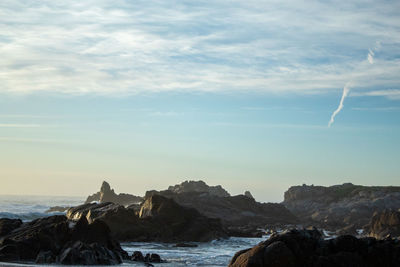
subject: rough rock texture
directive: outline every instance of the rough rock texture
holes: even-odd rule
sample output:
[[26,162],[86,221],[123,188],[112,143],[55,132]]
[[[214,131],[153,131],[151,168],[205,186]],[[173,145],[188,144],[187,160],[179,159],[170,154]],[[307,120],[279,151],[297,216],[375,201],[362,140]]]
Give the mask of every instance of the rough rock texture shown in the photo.
[[308,223],[322,227],[336,229],[339,227],[347,227],[352,225],[355,228],[360,228],[369,223],[370,219],[376,211],[382,211],[385,209],[396,208],[400,207],[400,187],[370,187],[355,185],[349,183],[327,187],[319,186],[306,186],[308,185],[290,187],[288,191],[285,192],[283,204],[304,223]]
[[0,237],[5,235],[16,229],[22,225],[22,221],[19,219],[15,219],[1,218],[0,221]]
[[220,186],[222,185],[212,186],[208,186],[205,182],[200,180],[201,181],[186,181],[180,184],[173,186],[169,186],[168,190],[177,193],[194,192],[209,193],[210,195],[222,197],[229,197],[230,195],[225,189]]
[[163,191],[150,191],[146,192],[146,197],[156,194],[164,196],[173,199],[179,204],[187,207],[194,208],[207,217],[220,219],[224,226],[240,226],[247,225],[261,227],[272,224],[292,224],[297,222],[297,218],[287,209],[282,204],[272,203],[260,203],[251,198],[242,195],[223,197],[212,195],[206,192],[190,192],[176,193],[169,190]]
[[84,264],[89,265],[99,264],[112,265],[121,263],[123,258],[127,258],[127,253],[121,249],[119,243],[110,237],[110,231],[107,225],[103,222],[99,220],[89,225],[85,217],[83,217],[75,223],[68,221],[65,216],[57,215],[38,219],[22,224],[11,232],[0,237],[0,261],[34,261],[38,263]]
[[400,238],[400,208],[398,211],[392,210],[386,210],[382,212],[374,214],[369,225],[368,230],[367,230],[370,236],[381,239],[388,236]]
[[105,202],[111,202],[122,205],[127,206],[133,204],[139,203],[143,201],[143,198],[141,197],[128,194],[121,193],[117,195],[114,191],[106,181],[103,181],[100,191],[92,195],[88,196],[87,201],[86,199],[85,203],[98,202],[102,203]]
[[142,203],[139,213],[132,209],[128,209],[120,205],[109,203],[102,203],[98,204],[92,203],[79,206],[68,210],[67,215],[68,218],[75,220],[85,217],[91,222],[101,219],[110,227],[112,236],[121,241],[152,241],[173,242],[196,241],[201,242],[227,236],[218,219],[211,219],[200,214],[197,210],[180,206],[174,200],[158,195],[151,195]]
[[229,264],[230,267],[318,267],[347,267],[351,266],[358,267],[395,266],[400,266],[400,242],[397,240],[377,240],[373,238],[366,238],[358,239],[350,235],[340,236],[335,239],[323,240],[320,233],[316,230],[292,230],[281,234],[272,236],[267,240],[250,249],[243,250],[236,253]]

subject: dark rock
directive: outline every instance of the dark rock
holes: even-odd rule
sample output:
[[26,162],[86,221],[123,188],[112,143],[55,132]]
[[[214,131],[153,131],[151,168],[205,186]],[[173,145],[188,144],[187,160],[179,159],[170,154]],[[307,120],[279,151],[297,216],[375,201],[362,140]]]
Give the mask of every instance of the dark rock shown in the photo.
[[118,264],[122,262],[122,258],[127,258],[127,253],[123,251],[118,242],[114,240],[110,237],[110,231],[105,223],[100,220],[89,224],[84,216],[76,223],[71,223],[65,216],[59,215],[37,219],[23,224],[5,236],[0,241],[0,261],[32,261],[39,263],[84,264]]
[[183,193],[190,192],[207,193],[214,196],[225,197],[229,197],[230,195],[225,189],[220,186],[222,185],[212,186],[208,186],[205,182],[200,180],[201,181],[186,181],[180,184],[173,186],[171,186],[167,189],[170,191],[178,194]]
[[379,213],[375,213],[371,220],[367,230],[370,236],[380,239],[384,238],[388,235],[392,237],[400,237],[400,210],[396,211],[397,210],[385,210]]
[[134,261],[138,261],[142,262],[144,261],[144,257],[142,253],[139,251],[134,251],[131,257],[131,260]]
[[110,202],[121,205],[126,206],[139,203],[143,201],[143,198],[141,197],[128,194],[121,193],[117,195],[114,191],[106,181],[103,181],[100,191],[88,197],[85,203],[98,202],[102,203],[105,202]]
[[229,236],[238,237],[243,237],[258,238],[262,237],[265,233],[265,232],[260,230],[256,227],[252,226],[231,226],[226,228]]
[[327,240],[323,240],[320,232],[315,230],[293,230],[280,234],[271,236],[268,240],[260,243],[253,248],[237,252],[230,262],[229,266],[234,267],[242,267],[246,266],[259,267],[284,266],[282,267],[308,266],[329,267],[340,266],[344,267],[353,266],[367,267],[384,266],[400,266],[400,242],[391,239],[383,240],[377,240],[373,238],[364,238],[358,239],[352,236],[341,236],[335,239]]
[[260,227],[265,227],[266,225],[281,224],[294,224],[298,222],[297,218],[287,209],[282,204],[272,203],[260,203],[251,198],[241,195],[224,197],[213,195],[207,192],[199,192],[195,191],[191,192],[186,191],[178,193],[168,190],[164,191],[150,191],[146,192],[146,198],[147,198],[153,195],[161,195],[174,200],[179,204],[186,207],[194,208],[207,217],[220,219],[224,226],[237,226],[250,225]]
[[386,209],[397,209],[400,205],[400,187],[393,187],[389,186],[385,187],[356,185],[349,183],[327,187],[321,186],[310,186],[304,185],[291,187],[285,192],[283,204],[295,215],[300,219],[303,224],[313,224],[325,229],[336,230],[341,227],[345,233],[352,229],[360,229],[369,223],[370,219],[375,212],[381,212]]
[[244,196],[245,196],[251,199],[255,199],[254,198],[250,192],[251,191],[246,191],[244,192]]
[[21,226],[22,225],[22,221],[19,219],[15,219],[1,218],[0,221],[0,237],[6,235],[15,229]]
[[85,217],[91,222],[98,220],[104,221],[110,228],[112,236],[116,239],[123,241],[151,241],[174,242],[186,242],[194,241],[203,242],[227,236],[218,219],[211,219],[202,215],[196,210],[178,205],[174,200],[158,195],[154,195],[147,198],[143,203],[138,214],[135,211],[113,203],[85,204],[68,210],[67,214],[68,218],[76,220]]

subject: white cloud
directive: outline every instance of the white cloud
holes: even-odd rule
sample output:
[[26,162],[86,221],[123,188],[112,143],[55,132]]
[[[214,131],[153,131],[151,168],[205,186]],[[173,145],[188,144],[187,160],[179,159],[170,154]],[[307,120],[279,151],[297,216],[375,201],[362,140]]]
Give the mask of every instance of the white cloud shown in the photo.
[[355,1],[347,3],[340,1],[327,2],[279,1],[201,1],[191,2],[169,1],[106,1],[102,0],[66,1],[41,1],[7,0],[0,3],[0,93],[60,92],[70,94],[134,94],[144,92],[177,91],[266,91],[276,93],[319,93],[338,89],[349,80],[349,74],[362,61],[368,48],[380,39],[384,52],[375,55],[368,53],[368,62],[374,61],[374,65],[359,69],[354,75],[364,77],[355,86],[361,90],[375,86],[381,88],[388,88],[400,85],[399,45],[400,41],[398,17],[399,3],[370,2],[359,9],[361,2]]
[[400,100],[400,89],[388,89],[386,90],[377,90],[362,92],[355,92],[350,95],[354,96],[380,96],[388,98],[394,100]]

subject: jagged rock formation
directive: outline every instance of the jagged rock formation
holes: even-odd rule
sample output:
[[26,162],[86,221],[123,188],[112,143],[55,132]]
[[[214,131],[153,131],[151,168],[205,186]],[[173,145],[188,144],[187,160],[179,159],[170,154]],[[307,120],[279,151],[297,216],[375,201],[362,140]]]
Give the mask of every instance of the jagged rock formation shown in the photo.
[[143,201],[143,198],[141,197],[128,194],[121,193],[117,195],[114,191],[106,181],[103,181],[100,191],[92,195],[88,196],[87,201],[86,199],[85,203],[95,202],[99,202],[101,203],[106,202],[110,202],[126,206],[128,205],[135,204],[139,203]]
[[303,267],[301,266],[336,267],[361,266],[365,267],[388,266],[400,266],[400,243],[395,240],[377,240],[373,238],[364,238],[358,239],[352,236],[348,235],[341,236],[334,239],[327,240],[323,240],[321,234],[315,229],[313,230],[293,230],[277,235],[273,235],[267,240],[258,244],[255,247],[237,252],[230,262],[229,267]]
[[0,237],[5,235],[16,229],[22,225],[22,220],[18,219],[14,219],[2,218],[0,220]]
[[168,190],[178,194],[188,192],[192,192],[207,193],[214,196],[225,197],[229,197],[230,195],[225,189],[220,186],[222,185],[212,186],[208,186],[205,182],[200,180],[201,181],[186,181],[180,184],[173,186],[169,186]]
[[240,227],[244,225],[260,227],[264,227],[270,224],[293,224],[297,222],[297,218],[287,209],[282,204],[272,203],[261,203],[257,202],[252,198],[242,195],[222,197],[208,192],[188,191],[186,190],[179,193],[170,190],[158,191],[146,191],[146,198],[147,198],[153,195],[161,195],[174,200],[179,204],[183,206],[197,209],[201,213],[208,217],[220,219],[223,225],[231,227],[236,226]]
[[370,236],[381,239],[388,236],[400,238],[400,208],[398,211],[392,210],[385,210],[382,212],[374,214],[369,225],[367,230]]
[[[66,216],[54,216],[37,219],[33,221],[21,224],[16,228],[4,235],[0,236],[0,261],[25,261],[48,264],[53,263],[75,265],[93,265],[97,264],[108,265],[121,264],[123,259],[128,259],[128,254],[122,250],[118,242],[112,239],[109,234],[110,230],[106,224],[99,220],[89,225],[85,217],[83,217],[75,223],[68,221]],[[14,222],[14,226],[20,223]]]
[[360,228],[369,223],[370,219],[375,212],[379,212],[385,209],[396,208],[400,207],[400,187],[371,187],[355,185],[348,183],[328,187],[320,186],[306,186],[308,185],[290,187],[288,191],[285,192],[283,204],[294,214],[301,219],[303,223],[308,223],[322,227],[336,229],[340,227],[345,227],[353,229]]
[[78,220],[83,217],[87,218],[90,223],[99,220],[105,221],[110,228],[112,236],[121,241],[150,241],[173,242],[181,242],[192,241],[203,242],[227,236],[221,225],[220,221],[216,219],[211,219],[200,214],[197,210],[180,206],[174,200],[158,195],[147,197],[140,207],[139,213],[133,209],[128,209],[120,205],[111,203],[91,203],[72,208],[67,211],[67,217],[73,220]]

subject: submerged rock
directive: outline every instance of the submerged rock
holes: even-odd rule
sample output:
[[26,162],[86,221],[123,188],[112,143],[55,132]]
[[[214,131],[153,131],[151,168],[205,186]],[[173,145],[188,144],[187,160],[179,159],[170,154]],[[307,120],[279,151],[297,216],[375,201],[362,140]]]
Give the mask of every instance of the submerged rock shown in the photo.
[[158,195],[154,195],[147,198],[142,204],[139,212],[116,204],[110,203],[103,203],[97,204],[93,203],[81,205],[68,210],[67,214],[68,218],[75,220],[85,217],[91,222],[98,220],[105,221],[110,228],[112,236],[121,241],[150,241],[173,242],[180,242],[193,241],[204,242],[227,236],[219,220],[208,218],[200,214],[197,210],[181,206],[171,199]]
[[271,236],[268,240],[264,241],[252,248],[237,252],[232,259],[229,265],[231,267],[287,267],[314,266],[323,267],[344,266],[361,266],[365,267],[386,266],[400,266],[400,242],[391,239],[383,240],[377,240],[373,238],[364,238],[358,239],[353,236],[347,235],[328,240],[323,240],[320,232],[315,230],[292,230],[276,235]]
[[37,263],[85,264],[86,265],[101,264],[112,265],[121,263],[123,258],[127,257],[126,252],[122,250],[118,242],[114,240],[110,237],[110,231],[107,225],[99,220],[89,225],[85,217],[83,217],[73,225],[64,215],[58,215],[38,219],[22,224],[11,232],[0,237],[0,261],[33,261]]
[[110,202],[126,206],[139,203],[144,199],[141,197],[123,193],[117,194],[114,191],[106,181],[103,181],[100,191],[92,195],[88,196],[87,201],[86,199],[85,203],[98,202],[102,203],[105,202]]

